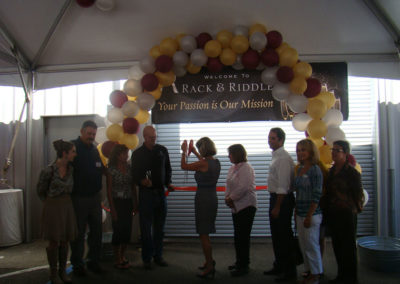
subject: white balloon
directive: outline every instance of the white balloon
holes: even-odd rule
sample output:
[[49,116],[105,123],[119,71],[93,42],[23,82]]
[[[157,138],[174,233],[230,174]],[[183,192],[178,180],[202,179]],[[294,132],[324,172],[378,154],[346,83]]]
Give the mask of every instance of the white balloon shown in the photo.
[[256,70],[261,71],[265,69],[266,68],[266,64],[265,66],[261,61],[256,68]]
[[277,66],[273,67],[267,67],[261,74],[261,80],[264,84],[272,86],[277,82],[276,73],[279,67]]
[[267,43],[267,39],[266,35],[262,32],[254,32],[250,37],[249,41],[250,45],[251,48],[258,51],[266,47]]
[[132,79],[128,79],[124,84],[123,89],[124,91],[128,96],[135,97],[140,93],[142,92],[142,86],[140,81]]
[[141,80],[141,78],[146,74],[140,69],[140,65],[138,64],[134,65],[128,70],[128,79]]
[[108,111],[107,118],[110,122],[117,124],[123,121],[124,115],[121,109],[119,108],[113,107],[115,108],[112,108]]
[[363,188],[363,192],[364,198],[363,207],[365,207],[369,200],[369,196],[368,192],[364,189]]
[[106,131],[107,127],[98,127],[97,130],[95,138],[95,141],[99,144],[106,142],[108,139],[106,135]]
[[186,75],[187,72],[185,68],[180,66],[174,66],[173,69],[174,74],[178,77],[184,77],[182,76]]
[[115,6],[115,0],[96,0],[96,7],[102,11],[106,11],[104,12],[111,11]]
[[308,101],[306,97],[302,95],[298,95],[290,94],[287,99],[286,101],[291,110],[296,113],[302,113],[306,111]]
[[329,109],[326,113],[322,120],[326,123],[327,127],[331,126],[335,126],[336,127],[340,126],[343,120],[343,115],[339,110],[335,109]]
[[236,70],[240,70],[244,69],[244,65],[243,67],[242,63],[238,62],[235,62],[232,66],[232,68]]
[[140,108],[144,110],[151,110],[153,107],[155,103],[155,100],[153,96],[147,93],[142,93],[137,96],[137,101]]
[[189,58],[187,54],[185,52],[181,51],[177,51],[173,56],[173,61],[175,66],[179,66],[183,67],[186,66],[189,60]]
[[140,66],[142,71],[145,73],[152,73],[156,71],[155,62],[154,58],[149,55],[145,56],[140,62]]
[[293,117],[292,124],[295,129],[299,131],[306,131],[308,123],[313,119],[307,114],[305,113],[298,113]]
[[124,115],[130,117],[134,117],[138,114],[139,110],[139,105],[136,103],[138,102],[130,101],[126,101],[122,106],[122,108],[121,108]]
[[203,49],[196,49],[191,53],[190,58],[190,59],[193,65],[200,67],[204,66],[207,62],[208,58]]
[[103,208],[102,210],[102,222],[103,224],[106,220],[107,214],[106,216],[106,212]]
[[242,36],[248,37],[248,32],[249,32],[247,27],[242,25],[240,25],[236,26],[233,30],[233,33],[235,36],[240,35],[244,35]]
[[340,140],[345,140],[346,138],[345,133],[338,127],[331,126],[327,128],[327,133],[325,137],[326,142],[330,145],[332,146],[335,141]]
[[182,38],[180,42],[180,46],[183,51],[187,53],[191,53],[193,51],[197,48],[197,42],[194,36],[190,35],[187,35]]
[[290,92],[288,84],[284,84],[279,82],[275,84],[272,90],[272,95],[275,100],[282,101],[287,99],[290,94]]

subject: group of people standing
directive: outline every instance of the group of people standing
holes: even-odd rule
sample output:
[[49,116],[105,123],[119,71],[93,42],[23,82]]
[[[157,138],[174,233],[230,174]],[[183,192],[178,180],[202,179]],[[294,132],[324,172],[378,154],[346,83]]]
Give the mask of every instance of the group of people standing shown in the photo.
[[[125,253],[132,229],[132,216],[139,212],[142,248],[142,257],[144,268],[150,270],[153,262],[160,266],[169,266],[163,257],[164,226],[167,212],[165,190],[174,191],[171,181],[172,171],[168,151],[165,147],[156,143],[156,130],[150,125],[143,129],[144,144],[133,152],[130,165],[128,161],[128,149],[123,145],[115,145],[110,154],[107,167],[103,165],[94,142],[98,126],[92,121],[84,121],[80,136],[71,142],[60,140],[53,142],[57,155],[56,161],[41,172],[37,189],[40,197],[44,200],[42,223],[44,237],[49,241],[47,253],[50,270],[50,280],[54,283],[72,282],[65,271],[68,254],[68,243],[71,244],[71,263],[76,276],[86,276],[86,268],[95,273],[104,273],[103,268],[99,265],[102,237],[102,216],[101,201],[102,175],[106,176],[108,198],[112,220],[113,233],[112,242],[115,259],[114,268],[125,269],[131,267]],[[333,166],[328,173],[321,165],[315,145],[308,138],[299,142],[296,149],[299,166],[295,168],[293,160],[284,149],[285,134],[281,128],[274,128],[269,131],[268,142],[273,151],[268,178],[268,189],[270,193],[270,225],[275,259],[273,268],[263,274],[277,275],[276,282],[293,281],[296,277],[296,266],[294,258],[294,240],[291,222],[294,214],[306,270],[304,283],[316,283],[323,272],[320,245],[324,224],[330,228],[335,255],[338,263],[338,276],[333,283],[357,283],[357,268],[355,239],[357,215],[362,209],[363,198],[360,174],[348,164],[349,144],[344,141],[336,141],[332,149]],[[214,142],[209,137],[202,137],[193,147],[193,141],[182,143],[181,169],[195,172],[197,187],[195,198],[195,221],[205,259],[197,276],[203,278],[214,278],[216,262],[212,254],[210,235],[216,232],[215,223],[218,207],[216,188],[222,166],[215,156],[217,152]],[[246,151],[242,144],[233,144],[228,149],[229,158],[232,164],[226,178],[225,202],[232,212],[236,261],[228,267],[234,277],[249,273],[250,235],[257,207],[257,196],[255,190],[255,172],[248,162]],[[85,237],[88,226],[88,250],[86,265],[83,260]],[[198,160],[189,164],[188,156],[192,152]]]

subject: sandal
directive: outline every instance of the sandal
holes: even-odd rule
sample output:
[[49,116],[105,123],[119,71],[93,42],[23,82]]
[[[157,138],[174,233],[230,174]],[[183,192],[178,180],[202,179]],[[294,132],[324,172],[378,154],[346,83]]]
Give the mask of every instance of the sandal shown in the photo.
[[311,272],[309,271],[305,271],[301,274],[303,278],[308,278],[310,276]]
[[129,260],[125,258],[123,258],[123,261],[122,259],[121,264],[125,265],[129,264]]
[[124,263],[126,264],[122,263],[114,264],[114,268],[122,270],[128,269],[130,268],[129,261],[128,263]]

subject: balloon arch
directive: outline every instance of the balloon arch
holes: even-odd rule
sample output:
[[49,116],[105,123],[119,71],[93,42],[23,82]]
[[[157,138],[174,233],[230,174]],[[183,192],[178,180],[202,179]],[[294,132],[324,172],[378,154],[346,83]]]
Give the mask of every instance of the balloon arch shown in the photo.
[[249,27],[237,26],[232,31],[220,30],[214,38],[208,33],[203,32],[196,36],[184,34],[179,34],[175,38],[169,37],[162,40],[160,44],[152,47],[147,55],[140,62],[129,69],[128,80],[124,83],[123,90],[114,90],[110,95],[110,102],[114,107],[108,111],[107,118],[110,124],[107,128],[99,128],[97,141],[102,143],[98,147],[104,161],[108,156],[112,147],[117,143],[124,144],[130,149],[136,148],[139,141],[137,134],[140,125],[148,121],[150,111],[161,96],[163,87],[170,86],[174,83],[176,77],[181,77],[187,73],[196,74],[204,67],[210,72],[220,72],[226,65],[238,70],[260,70],[260,80],[265,84],[272,86],[272,95],[276,101],[284,101],[295,114],[292,121],[293,127],[299,131],[306,131],[306,136],[316,144],[320,152],[321,161],[326,164],[331,164],[330,148],[333,141],[345,139],[345,134],[340,128],[343,118],[342,113],[333,107],[336,100],[334,94],[322,87],[320,81],[312,76],[312,68],[310,64],[303,61],[299,61],[298,52],[283,40],[281,33],[275,30],[269,31],[261,24],[255,24]]

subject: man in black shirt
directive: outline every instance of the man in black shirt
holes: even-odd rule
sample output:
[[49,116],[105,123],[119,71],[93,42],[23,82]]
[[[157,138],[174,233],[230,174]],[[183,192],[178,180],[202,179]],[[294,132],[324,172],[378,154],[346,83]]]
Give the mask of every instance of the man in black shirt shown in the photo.
[[88,241],[87,268],[96,273],[102,273],[103,271],[99,264],[102,242],[102,215],[101,202],[102,176],[104,169],[97,148],[93,144],[97,130],[97,125],[92,121],[89,120],[84,122],[80,131],[81,135],[77,139],[72,141],[75,145],[77,154],[76,158],[73,162],[74,174],[74,185],[72,195],[72,199],[77,220],[78,232],[78,236],[71,244],[71,262],[74,274],[80,276],[85,276],[86,272],[83,261],[86,227],[89,227]]
[[164,229],[167,209],[164,190],[166,186],[169,191],[174,191],[171,182],[171,168],[169,156],[167,149],[163,146],[155,143],[157,137],[155,129],[151,126],[146,126],[143,131],[144,142],[142,146],[135,150],[132,155],[132,173],[134,182],[139,188],[139,210],[142,246],[142,258],[145,269],[152,269],[151,262],[153,256],[155,263],[161,266],[168,266],[162,256]]

